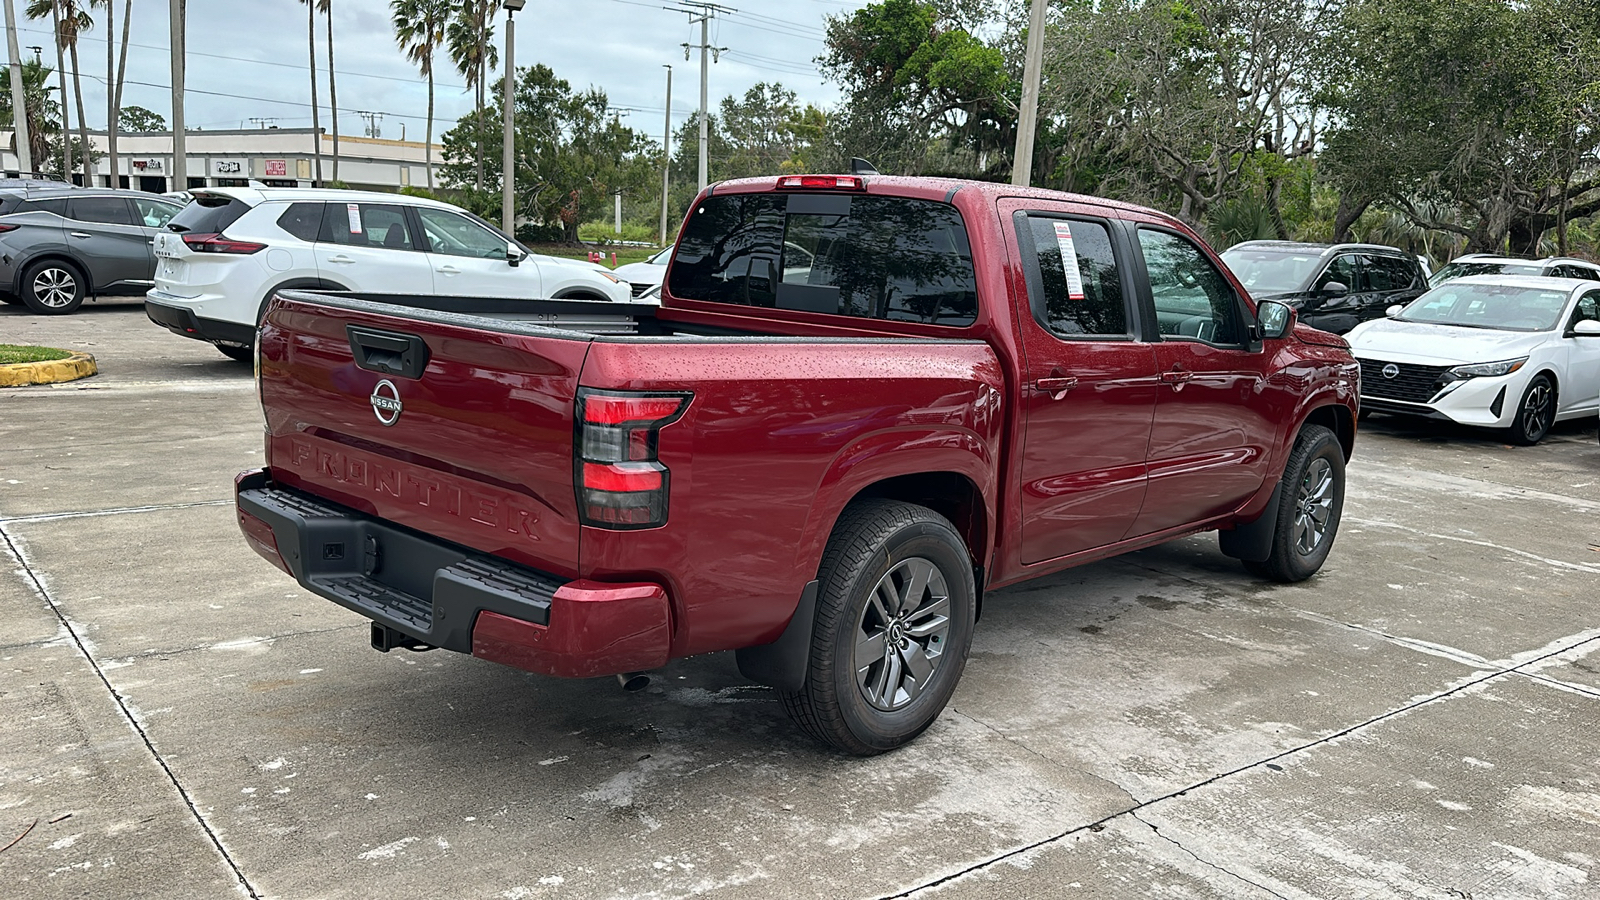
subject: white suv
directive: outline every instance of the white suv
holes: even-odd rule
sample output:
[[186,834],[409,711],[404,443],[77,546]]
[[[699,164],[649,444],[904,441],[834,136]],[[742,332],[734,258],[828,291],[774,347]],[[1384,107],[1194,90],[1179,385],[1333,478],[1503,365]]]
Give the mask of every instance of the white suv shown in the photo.
[[488,224],[450,204],[404,195],[328,189],[219,188],[196,191],[193,201],[156,234],[154,286],[146,295],[146,313],[153,322],[181,335],[211,342],[228,357],[248,361],[265,302],[279,289],[296,288],[399,294],[628,302],[630,288],[601,265],[534,254]]

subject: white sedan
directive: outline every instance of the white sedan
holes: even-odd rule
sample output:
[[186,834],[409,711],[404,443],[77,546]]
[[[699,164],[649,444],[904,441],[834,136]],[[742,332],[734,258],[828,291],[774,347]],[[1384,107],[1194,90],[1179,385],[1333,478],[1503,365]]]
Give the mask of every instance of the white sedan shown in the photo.
[[1439,285],[1404,307],[1391,307],[1389,318],[1364,322],[1345,336],[1361,365],[1361,410],[1441,418],[1464,424],[1503,429],[1510,442],[1527,445],[1539,442],[1555,421],[1594,416],[1600,407],[1600,282],[1526,276],[1487,275],[1462,278]]

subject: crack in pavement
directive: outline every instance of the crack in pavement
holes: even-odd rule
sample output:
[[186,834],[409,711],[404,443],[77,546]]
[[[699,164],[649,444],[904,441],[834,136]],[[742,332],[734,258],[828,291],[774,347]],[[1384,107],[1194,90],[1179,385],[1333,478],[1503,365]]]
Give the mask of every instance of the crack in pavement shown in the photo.
[[239,888],[253,900],[262,900],[262,895],[256,890],[200,811],[194,799],[165,758],[156,748],[126,700],[113,686],[102,667],[89,650],[83,637],[63,613],[23,552],[0,523],[0,542],[21,567],[23,573],[34,589],[49,605],[81,656],[86,660],[115,703],[129,727],[137,734],[152,757],[165,774],[194,819],[237,879]]
[[1128,813],[1132,818],[1149,828],[1152,833],[1176,847],[1198,862],[1228,876],[1257,888],[1281,900],[1289,900],[1286,896],[1226,868],[1201,857],[1185,846],[1180,841],[1161,832],[1158,826],[1140,817],[1137,810]]
[[1492,682],[1512,676],[1538,678],[1537,674],[1522,671],[1550,659],[1590,645],[1600,647],[1600,634],[1571,645],[1549,650],[1541,655],[1525,659],[1515,665],[1472,675],[1450,688],[1416,700],[1320,738],[1217,774],[1190,785],[1106,816],[1004,852],[964,867],[957,871],[896,893],[881,896],[877,900],[903,900],[963,877],[1087,831],[1098,832],[1106,825],[1124,816],[1130,816],[1164,802],[1186,796],[1189,792],[1214,785],[1239,775],[1334,742],[1394,718],[1406,715],[1420,708],[1444,701]]
[[94,510],[28,514],[15,516],[0,515],[0,525],[8,524],[44,522],[136,513],[152,512],[232,505],[234,500],[229,498],[172,504],[162,504],[128,507],[109,508]]

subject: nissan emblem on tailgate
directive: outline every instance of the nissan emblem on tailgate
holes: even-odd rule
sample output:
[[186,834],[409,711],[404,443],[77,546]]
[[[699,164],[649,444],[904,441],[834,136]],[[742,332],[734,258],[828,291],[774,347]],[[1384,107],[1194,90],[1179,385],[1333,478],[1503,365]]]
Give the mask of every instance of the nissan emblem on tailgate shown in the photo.
[[397,389],[393,383],[385,379],[378,382],[370,397],[370,401],[379,422],[386,426],[392,426],[398,419],[403,409],[403,405],[399,397]]

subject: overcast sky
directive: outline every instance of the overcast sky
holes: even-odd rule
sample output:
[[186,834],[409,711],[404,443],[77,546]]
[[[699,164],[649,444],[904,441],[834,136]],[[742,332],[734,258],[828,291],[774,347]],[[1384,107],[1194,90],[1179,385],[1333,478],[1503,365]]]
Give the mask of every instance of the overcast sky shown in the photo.
[[[666,0],[530,0],[517,18],[516,64],[544,63],[576,88],[601,87],[615,106],[631,109],[624,121],[659,140],[665,109],[665,63],[674,66],[673,107],[674,128],[698,106],[698,52],[686,64],[681,43],[699,43],[700,29]],[[191,129],[255,127],[250,118],[272,117],[280,127],[310,127],[306,12],[301,0],[189,0],[186,122]],[[761,81],[780,81],[806,102],[829,105],[839,93],[822,79],[812,61],[823,49],[824,17],[861,8],[868,0],[725,0],[738,11],[718,16],[711,24],[712,45],[729,48],[709,70],[710,104]],[[360,134],[364,123],[357,110],[382,112],[382,137],[391,138],[423,138],[427,87],[415,68],[404,60],[394,42],[387,0],[333,0],[340,133]],[[168,0],[135,0],[123,104],[145,106],[171,120]],[[106,120],[104,12],[95,9],[96,27],[82,37],[79,50],[85,104],[91,128],[103,128]],[[436,137],[472,108],[472,97],[442,52],[436,67]],[[42,46],[46,64],[55,65],[49,21],[22,19],[23,0],[16,0],[20,46]],[[327,129],[326,19],[317,18],[317,60],[323,128]],[[495,41],[503,47],[504,15],[498,19]]]

